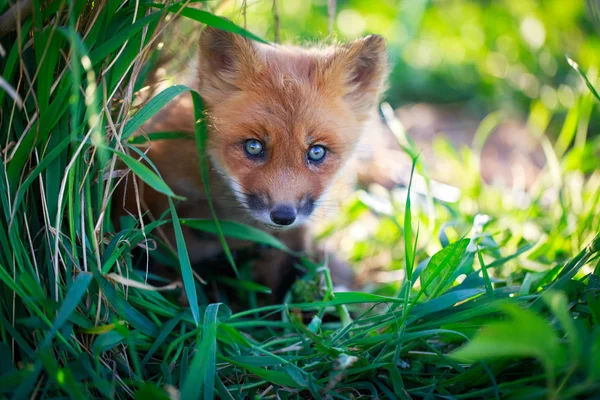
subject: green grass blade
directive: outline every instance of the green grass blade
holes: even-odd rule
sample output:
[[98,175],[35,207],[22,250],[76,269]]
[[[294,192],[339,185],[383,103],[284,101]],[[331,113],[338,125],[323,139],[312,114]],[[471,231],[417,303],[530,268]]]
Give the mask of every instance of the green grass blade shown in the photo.
[[172,140],[190,138],[194,137],[188,133],[184,132],[153,132],[143,136],[141,135],[137,136],[129,137],[128,142],[134,145],[143,144],[154,141],[163,140]]
[[[204,394],[203,398],[206,400],[212,400],[214,397],[214,393],[215,381],[217,377],[216,372],[217,333],[217,328],[219,308],[225,305],[218,303],[216,304],[210,304],[207,308],[204,315],[203,324],[202,341],[208,344],[206,356],[206,365],[204,369]],[[194,379],[194,375],[190,375],[186,379]]]
[[164,181],[160,177],[147,167],[132,157],[126,154],[120,152],[116,152],[119,158],[138,176],[147,184],[152,188],[157,191],[164,194],[170,198],[175,198],[181,200],[185,198],[176,195]]
[[411,282],[414,265],[414,261],[417,244],[413,244],[412,218],[411,201],[410,197],[413,178],[416,165],[418,159],[414,158],[412,164],[411,173],[407,190],[404,218],[404,234],[405,256],[405,263],[407,282]]
[[535,357],[541,360],[545,366],[550,380],[565,362],[565,350],[561,345],[555,332],[543,318],[530,311],[513,306],[506,305],[505,310],[511,316],[510,320],[488,324],[470,343],[453,353],[454,358],[473,360],[480,360],[495,359],[503,357]]
[[136,329],[148,336],[153,337],[158,337],[158,330],[157,326],[139,311],[122,298],[113,285],[97,270],[93,269],[94,276],[101,290],[116,312],[120,316]]
[[[269,44],[266,41],[247,30],[222,17],[213,14],[207,11],[185,6],[179,4],[175,4],[168,7],[169,12],[175,13],[180,11],[180,15],[216,28],[238,34],[242,36],[247,37],[259,42]],[[163,5],[155,3],[151,6],[161,9],[165,7]]]
[[[266,232],[257,228],[232,221],[220,220],[219,223],[220,228],[220,233],[228,237],[264,244],[291,254],[296,254],[279,240]],[[219,230],[215,220],[201,219],[181,219],[182,225],[205,232],[219,234]]]
[[200,319],[195,283],[191,265],[187,249],[180,222],[176,213],[175,206],[170,198],[169,202],[176,241],[182,279],[189,304],[196,326],[198,326]]
[[160,12],[155,12],[137,20],[135,23],[126,25],[126,27],[111,36],[110,40],[107,40],[90,52],[89,58],[90,58],[92,65],[96,65],[107,57],[111,53],[119,48],[136,34],[153,22],[154,22],[160,18],[161,14]]
[[88,288],[93,276],[90,273],[80,272],[69,289],[66,296],[63,300],[56,318],[50,330],[46,336],[41,346],[43,349],[50,345],[52,340],[64,323],[68,320],[70,316],[75,310]]
[[484,262],[483,257],[481,253],[481,250],[478,245],[477,250],[478,259],[480,264],[487,295],[492,301],[495,297],[493,288],[488,271],[488,269]]
[[590,91],[596,99],[596,100],[600,101],[600,96],[586,75],[580,68],[577,62],[576,62],[567,56],[567,60],[569,64],[582,78]]
[[451,279],[452,275],[461,262],[466,252],[469,243],[469,239],[463,239],[461,241],[448,245],[433,256],[420,275],[421,284],[423,292],[430,297],[435,297],[440,294],[445,292],[453,283]]
[[129,139],[131,135],[162,108],[174,98],[181,94],[190,90],[188,87],[181,85],[177,85],[169,87],[162,91],[154,97],[140,110],[132,118],[126,125],[121,136],[121,140],[125,141]]
[[239,273],[231,252],[224,237],[219,220],[216,214],[212,200],[209,179],[209,166],[208,157],[206,153],[206,145],[208,134],[204,112],[205,110],[204,103],[200,95],[196,92],[192,92],[192,97],[194,105],[195,131],[197,151],[199,168],[201,175],[210,210],[216,227],[220,242],[224,250],[226,257],[233,269],[237,277],[239,277]]
[[142,365],[146,364],[150,360],[154,354],[167,338],[179,323],[183,316],[183,312],[180,312],[173,318],[164,324],[161,328],[159,334],[154,342],[144,357],[142,361]]

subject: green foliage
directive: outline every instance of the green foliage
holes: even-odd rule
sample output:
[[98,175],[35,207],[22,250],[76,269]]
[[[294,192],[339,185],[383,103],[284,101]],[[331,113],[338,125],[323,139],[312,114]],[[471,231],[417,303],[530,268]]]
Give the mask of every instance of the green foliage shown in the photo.
[[[334,292],[328,268],[304,259],[302,263],[307,272],[288,295],[288,303],[260,307],[260,296],[269,291],[250,281],[247,263],[239,264],[239,278],[219,281],[238,290],[246,309],[234,312],[225,303],[208,303],[203,283],[194,276],[180,232],[181,224],[221,237],[246,238],[290,253],[278,240],[261,231],[229,221],[178,219],[174,206],[178,199],[136,145],[130,134],[175,96],[190,89],[176,85],[151,98],[141,83],[156,59],[162,31],[176,15],[257,38],[235,24],[217,16],[202,4],[177,3],[56,1],[45,3],[33,0],[33,9],[0,42],[7,55],[0,58],[1,79],[15,92],[0,90],[0,354],[0,396],[9,398],[53,397],[90,398],[356,398],[486,397],[577,398],[594,396],[600,388],[600,278],[600,174],[597,163],[600,141],[579,133],[578,127],[589,122],[593,97],[576,98],[554,145],[544,136],[548,165],[532,189],[511,194],[481,182],[478,159],[481,147],[498,116],[493,115],[482,124],[475,148],[457,151],[444,141],[435,143],[437,161],[447,161],[456,175],[459,197],[452,203],[412,189],[362,191],[347,201],[338,220],[323,232],[345,232],[353,262],[366,265],[372,256],[386,256],[386,268],[400,277],[364,292]],[[171,212],[146,225],[134,218],[124,219],[126,228],[117,233],[110,218],[115,184],[124,182],[118,168],[125,168],[171,198]],[[404,24],[414,35],[417,27],[408,16],[421,12],[423,27],[435,25],[437,34],[452,39],[459,27],[448,19],[463,11],[469,32],[476,21],[489,30],[502,29],[507,13],[525,15],[531,7],[510,0],[508,10],[465,2],[400,9],[408,12]],[[132,253],[160,242],[158,227],[174,223],[178,251],[162,254],[180,271],[190,307],[182,308],[176,300],[177,289],[149,285],[147,268]],[[194,92],[199,168],[206,174],[203,146],[206,137],[200,96]],[[398,10],[394,2],[380,2],[368,7],[360,11],[383,15],[381,30],[389,29]],[[404,148],[427,185],[435,184],[426,175],[428,160],[418,159],[410,141],[397,132]],[[356,237],[348,232],[368,216],[375,222],[365,236]],[[482,58],[465,50],[463,62],[456,70],[461,76]],[[575,29],[572,20],[581,6],[568,3],[561,27]],[[326,24],[324,4],[314,2],[321,14],[309,23]],[[283,20],[284,29],[297,30],[302,18]],[[180,137],[177,132],[161,132],[151,138]],[[360,2],[340,2],[340,12]],[[531,113],[552,114],[542,104]],[[222,265],[236,266],[231,253]],[[486,23],[492,14],[499,17],[499,23]],[[10,6],[0,2],[0,14]],[[384,203],[388,214],[374,205]],[[558,40],[548,31],[549,43]]]

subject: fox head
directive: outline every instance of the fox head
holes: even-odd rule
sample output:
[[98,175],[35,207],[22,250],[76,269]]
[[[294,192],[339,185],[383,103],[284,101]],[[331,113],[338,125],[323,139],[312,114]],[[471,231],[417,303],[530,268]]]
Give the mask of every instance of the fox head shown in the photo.
[[252,217],[267,227],[275,230],[298,226],[308,219],[344,164],[352,154],[369,114],[378,102],[383,89],[387,67],[385,44],[381,36],[371,35],[348,44],[330,47],[305,48],[260,44],[238,35],[213,28],[207,28],[200,38],[199,90],[205,102],[209,121],[208,153],[214,167],[226,180],[237,199]]

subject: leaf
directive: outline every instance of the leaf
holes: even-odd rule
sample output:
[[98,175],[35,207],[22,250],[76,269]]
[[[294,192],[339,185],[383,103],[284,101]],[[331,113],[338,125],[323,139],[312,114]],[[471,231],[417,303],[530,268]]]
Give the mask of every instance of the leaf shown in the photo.
[[202,97],[196,92],[192,90],[192,98],[194,105],[194,112],[195,124],[194,129],[195,133],[198,164],[208,202],[209,208],[214,221],[220,242],[224,251],[225,255],[237,277],[239,277],[239,273],[236,265],[228,245],[224,237],[219,220],[216,214],[212,200],[209,179],[209,165],[208,156],[206,153],[206,145],[208,137],[207,127],[204,113],[205,109],[204,103]]
[[112,34],[110,40],[107,40],[90,52],[89,57],[93,66],[95,65],[103,60],[112,52],[116,50],[135,35],[138,32],[151,23],[157,20],[161,17],[161,12],[156,12],[141,18],[132,24],[128,24],[121,30]]
[[57,315],[50,330],[46,336],[41,346],[43,349],[49,346],[53,338],[74,311],[86,291],[92,279],[92,274],[84,272],[80,272],[77,276],[73,283],[70,287],[64,300],[63,300]]
[[153,383],[144,382],[136,393],[134,399],[139,400],[169,400],[170,398],[168,394],[164,390]]
[[596,100],[600,101],[600,96],[593,85],[592,84],[589,80],[586,75],[579,67],[578,63],[577,63],[573,60],[567,56],[567,60],[569,64],[582,78],[590,91],[596,99]]
[[158,329],[155,324],[151,321],[139,311],[130,305],[127,301],[123,299],[121,294],[116,291],[116,290],[108,280],[102,276],[100,272],[93,268],[94,276],[100,288],[115,311],[120,316],[136,329],[148,336],[155,337],[158,335]]
[[58,362],[53,357],[51,352],[44,352],[39,355],[39,357],[49,376],[53,378],[59,386],[68,392],[71,399],[75,399],[84,400],[86,397],[83,392],[83,386],[75,380],[71,370],[67,368],[61,368]]
[[188,133],[184,132],[166,132],[155,132],[149,133],[144,136],[140,135],[131,137],[127,140],[131,144],[142,144],[154,141],[165,140],[189,139],[193,139],[193,136]]
[[115,324],[110,324],[87,328],[77,330],[78,333],[82,333],[94,335],[100,335],[114,330],[117,326],[117,324],[121,325],[124,324],[124,321],[119,321]]
[[154,354],[176,326],[178,325],[183,315],[183,312],[179,312],[175,317],[168,321],[162,326],[158,335],[155,341],[150,348],[144,357],[142,361],[142,365],[146,363]]
[[407,281],[411,282],[413,272],[417,243],[413,244],[412,234],[413,234],[412,222],[411,201],[410,197],[411,193],[411,189],[415,167],[417,162],[417,158],[413,158],[412,163],[411,173],[407,190],[405,206],[404,225],[404,235],[405,257],[405,264]]
[[[220,307],[223,307],[226,311],[226,320],[231,314],[231,310],[221,303],[211,304],[207,307],[204,315],[202,340],[207,344],[207,354],[206,366],[204,369],[204,400],[212,400],[214,397],[214,393],[215,379],[217,378],[216,371],[217,332],[218,315]],[[194,379],[194,375],[190,375],[187,379]]]
[[494,300],[495,296],[492,283],[486,266],[481,253],[481,249],[478,245],[477,250],[478,259],[480,264],[480,265],[484,283],[486,290],[487,296],[492,300]]
[[235,279],[223,276],[216,279],[220,282],[222,282],[227,285],[237,289],[244,290],[250,292],[254,292],[266,294],[270,294],[272,293],[271,289],[267,287],[254,282],[254,281],[249,280]]
[[249,366],[258,367],[278,366],[282,363],[281,359],[288,361],[293,360],[295,357],[285,356],[280,357],[266,356],[232,356],[231,359],[236,363],[244,364]]
[[176,195],[162,179],[151,170],[140,162],[130,156],[120,152],[116,152],[119,157],[131,170],[153,189],[170,197],[175,198],[183,201],[185,198]]
[[6,355],[0,359],[0,376],[13,372],[12,357],[12,352],[10,346],[5,343],[0,342],[0,354]]
[[[232,221],[218,221],[221,228],[221,233],[225,236],[257,243],[263,244],[292,254],[296,254],[279,240],[268,233],[257,228]],[[219,232],[216,221],[210,219],[181,219],[182,225],[209,233],[218,234]]]
[[600,329],[596,329],[593,336],[589,361],[589,374],[592,381],[600,381]]
[[300,385],[286,372],[279,371],[275,370],[270,370],[249,365],[238,362],[230,359],[225,360],[232,363],[232,364],[245,369],[251,373],[271,383],[278,386],[282,386],[299,389],[304,387]]
[[178,217],[176,213],[175,207],[171,199],[169,199],[169,204],[171,212],[173,225],[173,230],[175,235],[181,274],[185,291],[195,324],[198,326],[200,319],[195,282],[189,257],[186,244]]
[[122,141],[128,140],[131,135],[148,120],[174,98],[181,94],[190,90],[189,88],[183,85],[175,85],[177,86],[172,86],[165,89],[152,98],[143,108],[136,113],[126,125],[123,131],[121,138]]
[[573,362],[577,362],[582,357],[583,353],[582,341],[576,328],[575,323],[569,311],[567,296],[563,292],[551,291],[547,291],[542,294],[542,298],[552,311],[559,321],[562,328],[566,334],[566,339],[568,342]]
[[183,386],[184,380],[187,375],[187,371],[189,364],[189,347],[185,346],[183,350],[183,351],[180,362],[179,375],[179,386]]
[[[20,350],[24,353],[31,359],[35,358],[35,353],[34,351],[27,342],[21,335],[18,330],[16,330],[12,324],[10,324],[8,320],[6,320],[4,316],[0,312],[0,325],[5,329],[6,329],[9,334],[14,340],[19,347]],[[3,268],[0,264],[0,269]],[[8,354],[7,352],[2,354]]]
[[222,303],[217,303],[208,305],[204,315],[202,339],[198,341],[198,345],[197,350],[181,389],[181,399],[198,399],[202,393],[204,399],[213,399],[216,374],[216,341],[218,314],[220,307],[224,307],[229,316],[230,312]]
[[[190,7],[183,7],[179,4],[175,4],[168,7],[169,12],[175,13],[181,10],[179,14],[183,16],[216,28],[241,35],[262,43],[268,44],[269,43],[249,31],[224,18],[204,10]],[[152,6],[161,9],[165,7],[161,4],[153,3]]]
[[435,297],[441,293],[445,292],[452,284],[451,276],[459,265],[467,249],[469,243],[469,239],[464,239],[447,246],[432,256],[429,262],[420,274],[420,278],[422,289],[429,297]]
[[510,317],[508,320],[490,323],[479,332],[469,343],[452,354],[454,358],[465,360],[480,361],[492,359],[511,357],[534,357],[540,360],[549,374],[554,375],[565,363],[565,352],[556,333],[545,319],[530,311],[507,303],[503,308]]
[[430,300],[426,302],[417,304],[411,311],[411,316],[414,318],[418,318],[440,311],[453,307],[456,304],[475,297],[484,292],[484,289],[477,288],[471,289],[453,290],[438,297]]
[[[334,298],[329,301],[290,304],[289,307],[291,308],[303,310],[313,310],[325,307],[352,304],[376,303],[379,304],[392,303],[400,305],[404,302],[404,299],[393,297],[382,296],[369,293],[359,292],[334,292]],[[242,311],[235,314],[230,318],[233,319],[248,315],[253,315],[260,312],[275,311],[280,311],[286,307],[286,305],[271,305],[250,310]]]
[[96,355],[100,355],[104,352],[111,349],[115,346],[123,341],[124,335],[117,331],[115,330],[99,335],[94,342],[92,348]]

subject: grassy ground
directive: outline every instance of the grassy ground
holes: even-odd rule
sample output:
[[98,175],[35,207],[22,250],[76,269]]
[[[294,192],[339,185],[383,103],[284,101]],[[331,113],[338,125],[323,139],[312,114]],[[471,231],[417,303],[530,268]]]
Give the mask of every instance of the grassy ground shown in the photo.
[[[552,115],[541,103],[533,107],[529,123],[538,130],[547,164],[533,187],[504,190],[483,184],[479,176],[480,151],[495,123],[494,115],[483,121],[471,148],[455,149],[443,142],[436,143],[436,160],[423,160],[388,113],[388,121],[413,162],[415,174],[428,182],[430,165],[443,161],[453,169],[458,198],[442,200],[432,184],[389,190],[374,188],[357,191],[322,234],[322,239],[342,235],[341,251],[359,267],[379,258],[393,278],[364,288],[364,292],[332,293],[327,267],[303,261],[306,276],[290,291],[288,304],[257,307],[265,289],[247,280],[248,265],[239,265],[240,279],[219,282],[240,292],[248,310],[233,314],[225,303],[207,304],[204,285],[194,278],[181,239],[173,256],[181,270],[191,307],[181,309],[176,300],[179,290],[160,290],[145,283],[144,266],[135,264],[132,249],[153,245],[156,227],[165,223],[186,224],[227,236],[248,237],[282,248],[273,238],[236,224],[211,221],[180,221],[174,211],[149,225],[131,221],[130,227],[117,233],[109,220],[113,188],[123,177],[116,168],[118,160],[159,191],[174,195],[155,173],[139,162],[144,157],[130,137],[136,128],[172,98],[189,89],[179,86],[169,88],[149,101],[143,83],[158,58],[159,35],[175,15],[247,35],[245,30],[202,9],[189,8],[179,1],[167,7],[150,7],[151,2],[83,1],[31,2],[33,12],[20,10],[21,21],[1,39],[2,54],[0,202],[0,396],[8,398],[301,398],[593,398],[600,388],[600,235],[600,140],[587,138],[587,124],[597,94],[580,94],[565,120],[558,140],[552,142],[542,134]],[[206,132],[201,122],[196,131],[200,152]],[[197,116],[202,114],[201,98],[194,94]],[[0,1],[2,13],[9,6]]]

